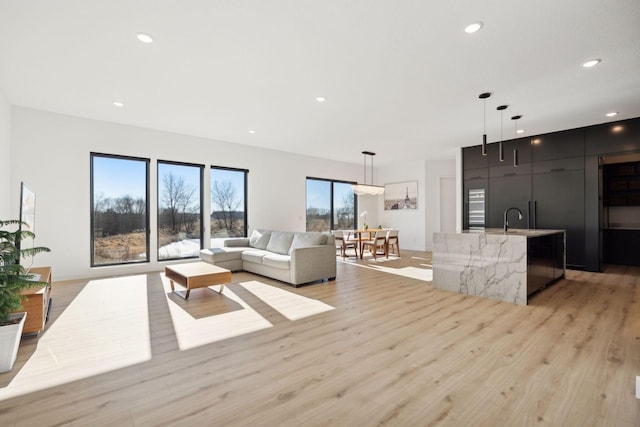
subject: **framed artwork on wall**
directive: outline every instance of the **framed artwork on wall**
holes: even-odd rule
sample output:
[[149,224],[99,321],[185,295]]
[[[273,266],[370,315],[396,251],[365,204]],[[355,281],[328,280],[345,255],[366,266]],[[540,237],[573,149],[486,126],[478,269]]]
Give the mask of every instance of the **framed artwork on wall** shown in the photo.
[[418,181],[407,181],[403,182],[385,184],[384,203],[384,210],[390,210],[417,209]]

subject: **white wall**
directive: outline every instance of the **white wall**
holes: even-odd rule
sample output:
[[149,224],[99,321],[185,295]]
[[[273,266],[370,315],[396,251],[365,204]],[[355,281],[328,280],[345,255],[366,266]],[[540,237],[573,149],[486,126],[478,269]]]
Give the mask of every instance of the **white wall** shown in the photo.
[[381,224],[385,227],[396,228],[400,230],[400,247],[412,250],[428,251],[432,250],[432,239],[433,233],[440,230],[440,214],[449,215],[455,219],[456,215],[456,206],[451,197],[443,198],[449,202],[447,206],[441,206],[441,178],[456,178],[456,162],[454,158],[450,160],[425,161],[423,160],[405,163],[396,166],[380,168],[381,184],[385,184],[408,181],[418,181],[418,202],[416,210],[391,210],[385,211],[382,196],[380,197],[378,211]]
[[[36,244],[50,247],[53,252],[37,255],[35,265],[53,265],[53,273],[56,280],[126,274],[162,270],[163,264],[156,261],[156,236],[151,232],[151,262],[147,264],[90,268],[90,152],[94,152],[151,158],[151,186],[155,189],[155,161],[159,159],[218,166],[245,168],[249,170],[249,228],[265,228],[304,231],[306,211],[306,176],[357,181],[361,170],[353,164],[308,157],[205,139],[68,116],[13,106],[11,113],[11,172],[9,197],[0,197],[2,201],[19,196],[19,184],[24,180],[36,194]],[[155,195],[152,190],[150,215],[152,228],[155,223]],[[17,216],[19,207],[14,202],[10,212]],[[0,118],[9,116],[0,106]],[[0,148],[7,144],[0,138]]]
[[[11,120],[10,107],[3,95],[0,91],[0,220],[16,219],[18,217],[12,217],[11,205],[17,203],[17,199],[13,202],[14,195],[11,191],[11,167],[11,151],[10,138]],[[16,197],[19,198],[19,191]]]
[[425,220],[427,205],[425,202],[426,192],[426,186],[425,161],[415,161],[396,166],[379,168],[379,175],[381,178],[380,185],[408,181],[418,181],[418,198],[416,210],[384,210],[384,200],[382,195],[379,200],[379,222],[384,227],[399,229],[399,235],[400,249],[421,250],[425,250],[426,246],[425,239]]
[[455,224],[456,218],[455,187],[453,190],[455,194],[445,197],[441,193],[441,182],[442,178],[456,178],[456,162],[454,158],[450,160],[429,161],[425,162],[426,188],[426,196],[427,206],[426,210],[425,243],[425,250],[431,251],[433,247],[433,233],[441,230],[441,225],[446,222],[442,220],[441,216],[445,215],[452,219]]

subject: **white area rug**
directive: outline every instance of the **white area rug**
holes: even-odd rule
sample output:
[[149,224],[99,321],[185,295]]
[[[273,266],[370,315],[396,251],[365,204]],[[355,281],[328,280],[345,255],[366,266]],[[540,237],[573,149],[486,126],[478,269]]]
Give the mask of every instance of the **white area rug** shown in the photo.
[[90,281],[51,326],[39,337],[36,350],[8,386],[0,390],[0,400],[11,397],[89,377],[149,360],[151,356],[147,300],[147,275],[139,275],[117,278],[111,278]]
[[273,286],[267,285],[257,281],[240,282],[240,285],[270,306],[289,320],[296,320],[335,309],[333,307],[320,301],[302,296]]

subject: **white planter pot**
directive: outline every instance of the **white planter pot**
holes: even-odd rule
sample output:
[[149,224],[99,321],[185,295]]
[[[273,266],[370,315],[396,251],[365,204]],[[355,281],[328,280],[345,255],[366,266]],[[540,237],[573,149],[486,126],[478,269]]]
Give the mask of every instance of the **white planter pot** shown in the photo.
[[18,323],[6,326],[0,326],[0,373],[9,372],[12,368],[16,359],[21,337],[27,314],[25,311],[20,313],[15,313],[10,315],[10,318],[15,318],[22,317],[21,321]]

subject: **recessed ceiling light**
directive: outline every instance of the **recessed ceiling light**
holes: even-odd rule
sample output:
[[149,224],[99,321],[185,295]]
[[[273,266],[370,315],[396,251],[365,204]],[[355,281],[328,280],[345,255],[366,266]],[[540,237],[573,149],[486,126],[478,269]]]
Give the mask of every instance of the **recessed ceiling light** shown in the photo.
[[113,101],[113,105],[117,107],[123,107],[124,105],[124,103],[120,101]]
[[599,59],[594,59],[587,61],[582,64],[582,67],[586,68],[590,68],[593,67],[601,62],[601,60]]
[[605,116],[609,117],[613,117],[617,115],[619,113],[617,112],[610,112],[605,114],[607,115]]
[[153,37],[150,35],[146,33],[141,33],[141,32],[136,35],[138,40],[144,43],[152,43],[153,41]]
[[521,134],[525,132],[525,129],[517,129],[516,133]]
[[257,132],[254,130],[249,130],[248,133],[250,134],[254,134]]
[[474,33],[478,31],[483,27],[483,23],[480,21],[473,23],[465,27],[464,31],[469,34]]
[[326,101],[326,97],[320,96],[318,97],[316,97],[316,101],[321,103]]

